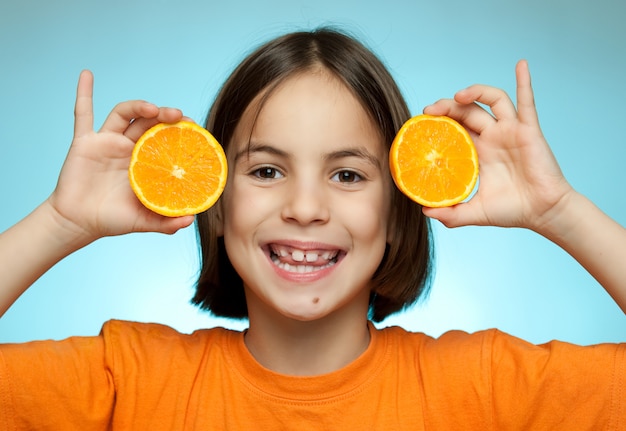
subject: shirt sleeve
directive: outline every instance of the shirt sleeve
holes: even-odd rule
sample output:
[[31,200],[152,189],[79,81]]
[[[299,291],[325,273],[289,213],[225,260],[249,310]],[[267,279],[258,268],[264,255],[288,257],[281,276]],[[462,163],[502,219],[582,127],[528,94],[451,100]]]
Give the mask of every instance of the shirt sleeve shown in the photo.
[[626,430],[626,345],[612,344],[602,344],[591,346],[581,346],[555,341],[541,345],[534,345],[494,330],[490,335],[493,336],[491,359],[492,398],[494,429],[570,430],[575,429],[612,430]]
[[8,344],[0,346],[0,430],[67,430],[96,431],[108,429],[114,405],[115,393],[112,375],[106,364],[104,339],[100,337],[74,337],[59,341],[40,341],[21,344]]

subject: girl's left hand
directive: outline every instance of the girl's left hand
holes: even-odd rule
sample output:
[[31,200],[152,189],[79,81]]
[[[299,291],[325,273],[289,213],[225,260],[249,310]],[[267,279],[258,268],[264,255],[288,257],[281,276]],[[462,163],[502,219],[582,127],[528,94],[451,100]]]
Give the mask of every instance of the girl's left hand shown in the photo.
[[[528,67],[526,61],[520,61],[516,66],[517,89],[517,109],[505,92],[499,89],[482,85],[474,85],[457,93],[454,98],[441,100],[424,109],[424,113],[432,115],[446,115],[458,121],[469,131],[477,148],[480,168],[479,188],[470,201],[448,208],[423,208],[424,215],[440,220],[447,227],[467,225],[487,225],[509,227],[524,227],[540,232],[558,211],[559,205],[573,190],[564,177],[540,129]],[[478,104],[489,106],[491,113]]]

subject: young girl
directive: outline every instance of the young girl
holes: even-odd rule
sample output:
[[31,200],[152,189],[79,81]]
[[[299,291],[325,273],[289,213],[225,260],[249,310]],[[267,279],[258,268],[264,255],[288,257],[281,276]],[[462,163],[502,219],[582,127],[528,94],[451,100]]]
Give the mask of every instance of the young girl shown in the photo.
[[[376,329],[369,321],[378,321],[412,303],[428,288],[432,255],[428,216],[452,227],[473,224],[530,228],[569,251],[626,311],[626,231],[570,187],[562,175],[539,128],[527,65],[522,60],[517,67],[517,108],[502,90],[477,84],[425,109],[426,114],[453,116],[472,133],[481,159],[481,186],[471,201],[451,208],[427,209],[412,203],[395,189],[388,171],[387,152],[397,130],[410,114],[392,78],[377,58],[355,40],[337,31],[323,30],[285,35],[259,48],[241,63],[224,85],[209,114],[206,126],[225,147],[230,168],[227,188],[217,205],[197,218],[203,263],[193,302],[217,315],[249,318],[249,329],[239,332],[216,328],[184,335],[162,325],[109,321],[99,336],[0,346],[0,429],[153,430],[212,429],[445,429],[626,429],[626,345],[575,346],[558,342],[535,346],[494,330],[471,334],[454,331],[435,339],[398,328]],[[67,255],[101,237],[141,231],[172,233],[193,223],[194,217],[163,218],[142,207],[128,186],[127,165],[134,142],[152,124],[183,119],[180,111],[135,100],[116,105],[98,133],[93,131],[91,73],[83,72],[78,83],[74,140],[54,193],[39,208],[0,236],[0,302],[3,311],[44,272]]]

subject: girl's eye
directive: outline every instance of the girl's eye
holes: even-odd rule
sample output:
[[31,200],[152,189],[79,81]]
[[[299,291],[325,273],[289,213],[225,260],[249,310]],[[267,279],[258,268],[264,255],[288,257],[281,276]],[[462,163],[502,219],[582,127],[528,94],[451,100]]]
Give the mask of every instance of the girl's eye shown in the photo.
[[335,173],[332,178],[333,181],[337,181],[341,183],[355,183],[363,180],[363,178],[358,174],[352,171],[346,170]]
[[257,169],[252,172],[252,175],[260,179],[266,180],[282,178],[284,176],[275,168],[271,167],[267,166],[269,167],[264,167]]

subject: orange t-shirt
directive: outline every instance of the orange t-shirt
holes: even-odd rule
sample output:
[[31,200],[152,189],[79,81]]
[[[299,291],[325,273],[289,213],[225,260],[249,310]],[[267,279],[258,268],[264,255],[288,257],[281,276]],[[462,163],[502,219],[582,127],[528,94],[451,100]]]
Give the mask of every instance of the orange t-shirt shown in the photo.
[[535,346],[495,330],[469,334],[454,330],[436,339],[397,328],[373,329],[369,348],[355,361],[337,372],[315,377],[297,377],[278,374],[259,366],[244,346],[242,333],[219,328],[198,331],[188,336],[162,325],[112,321],[105,324],[99,337],[75,337],[60,341],[45,341],[0,346],[0,430],[228,430],[352,430],[356,429],[379,430],[615,430],[626,430],[626,345],[611,344],[583,347],[557,342]]

